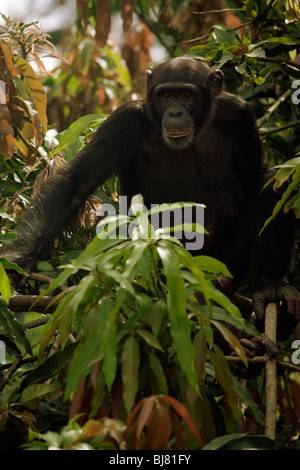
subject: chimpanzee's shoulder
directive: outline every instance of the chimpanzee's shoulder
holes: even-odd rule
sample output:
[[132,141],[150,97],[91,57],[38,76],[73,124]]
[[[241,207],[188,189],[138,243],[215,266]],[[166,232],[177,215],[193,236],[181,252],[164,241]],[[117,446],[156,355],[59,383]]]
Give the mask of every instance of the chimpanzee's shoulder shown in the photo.
[[241,120],[246,121],[252,122],[255,120],[253,112],[251,107],[248,103],[238,96],[223,92],[216,98],[215,105],[216,105],[215,112],[216,117],[222,117],[228,122],[233,121],[237,122]]

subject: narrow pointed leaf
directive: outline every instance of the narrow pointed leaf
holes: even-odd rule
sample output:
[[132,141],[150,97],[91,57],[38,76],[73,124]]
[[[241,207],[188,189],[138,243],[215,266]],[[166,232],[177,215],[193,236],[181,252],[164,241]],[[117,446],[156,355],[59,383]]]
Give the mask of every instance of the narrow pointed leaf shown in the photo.
[[126,340],[123,348],[122,357],[122,372],[123,394],[123,398],[125,407],[128,414],[129,414],[133,406],[135,401],[135,397],[138,389],[138,374],[140,362],[140,355],[139,346],[137,340],[132,336]]

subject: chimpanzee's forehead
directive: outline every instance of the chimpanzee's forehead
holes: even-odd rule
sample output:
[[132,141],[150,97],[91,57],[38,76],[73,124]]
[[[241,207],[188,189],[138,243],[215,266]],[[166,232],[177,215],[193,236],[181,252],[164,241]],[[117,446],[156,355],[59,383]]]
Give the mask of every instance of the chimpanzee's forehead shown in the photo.
[[156,67],[153,71],[150,77],[149,83],[150,87],[155,86],[162,83],[178,82],[182,82],[189,83],[196,85],[202,85],[204,80],[206,79],[210,71],[209,67],[197,60],[190,58],[181,58],[172,59]]

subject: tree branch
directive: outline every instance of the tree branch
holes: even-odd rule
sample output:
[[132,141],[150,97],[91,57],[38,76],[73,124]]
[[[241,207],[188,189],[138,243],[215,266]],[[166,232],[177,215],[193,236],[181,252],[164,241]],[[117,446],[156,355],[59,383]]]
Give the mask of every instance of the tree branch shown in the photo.
[[135,9],[134,10],[134,11],[141,21],[146,24],[151,31],[156,37],[161,44],[167,51],[169,53],[171,57],[174,57],[175,55],[173,51],[166,42],[165,42],[158,29],[154,27],[153,23],[149,22],[147,18],[140,12]]
[[45,296],[41,298],[37,295],[12,295],[9,301],[8,306],[10,310],[15,311],[27,311],[31,309],[37,312],[46,313],[53,313],[58,306],[58,302],[53,297]]
[[270,128],[262,129],[259,131],[262,136],[265,136],[273,134],[289,128],[291,128],[300,125],[300,120],[298,120],[288,124],[282,126]]

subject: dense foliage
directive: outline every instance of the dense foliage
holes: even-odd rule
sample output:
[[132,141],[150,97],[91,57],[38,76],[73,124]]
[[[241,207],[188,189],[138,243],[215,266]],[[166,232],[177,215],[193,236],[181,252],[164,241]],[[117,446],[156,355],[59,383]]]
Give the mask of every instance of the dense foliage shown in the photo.
[[[277,381],[278,401],[277,435],[275,441],[264,436],[265,370],[256,379],[242,384],[231,372],[235,363],[248,364],[243,348],[224,322],[253,334],[257,333],[228,298],[215,289],[211,281],[221,273],[230,274],[222,263],[206,256],[192,257],[175,238],[153,228],[140,208],[143,202],[138,194],[133,202],[135,210],[131,216],[116,215],[102,221],[95,236],[101,204],[108,202],[118,206],[118,180],[112,179],[92,196],[71,226],[51,247],[51,260],[39,263],[38,272],[25,277],[21,269],[2,258],[0,268],[0,448],[59,449],[264,449],[299,448],[300,377],[298,368],[291,363],[293,341],[299,337],[298,331],[281,348],[280,374]],[[174,1],[95,1],[77,2],[78,16],[75,30],[64,32],[59,47],[64,58],[53,76],[45,76],[40,54],[59,57],[49,37],[43,34],[35,24],[25,24],[4,17],[0,29],[0,74],[1,244],[11,243],[15,236],[15,224],[46,178],[54,174],[86,144],[108,113],[125,100],[142,95],[141,76],[150,63],[150,46],[153,40],[171,56],[187,53],[223,70],[228,91],[238,94],[251,103],[259,123],[263,144],[271,165],[280,167],[274,184],[278,187],[288,181],[287,190],[274,212],[293,210],[299,218],[300,152],[299,110],[300,94],[300,7],[295,0],[279,0],[234,2]],[[122,17],[124,37],[121,52],[108,34],[112,13]],[[214,328],[232,348],[233,356],[226,358],[214,341]],[[107,236],[119,227],[132,228],[130,235],[120,238]],[[195,297],[201,293],[206,305],[200,305]],[[296,274],[300,255],[296,249]],[[294,282],[300,287],[297,274]]]

